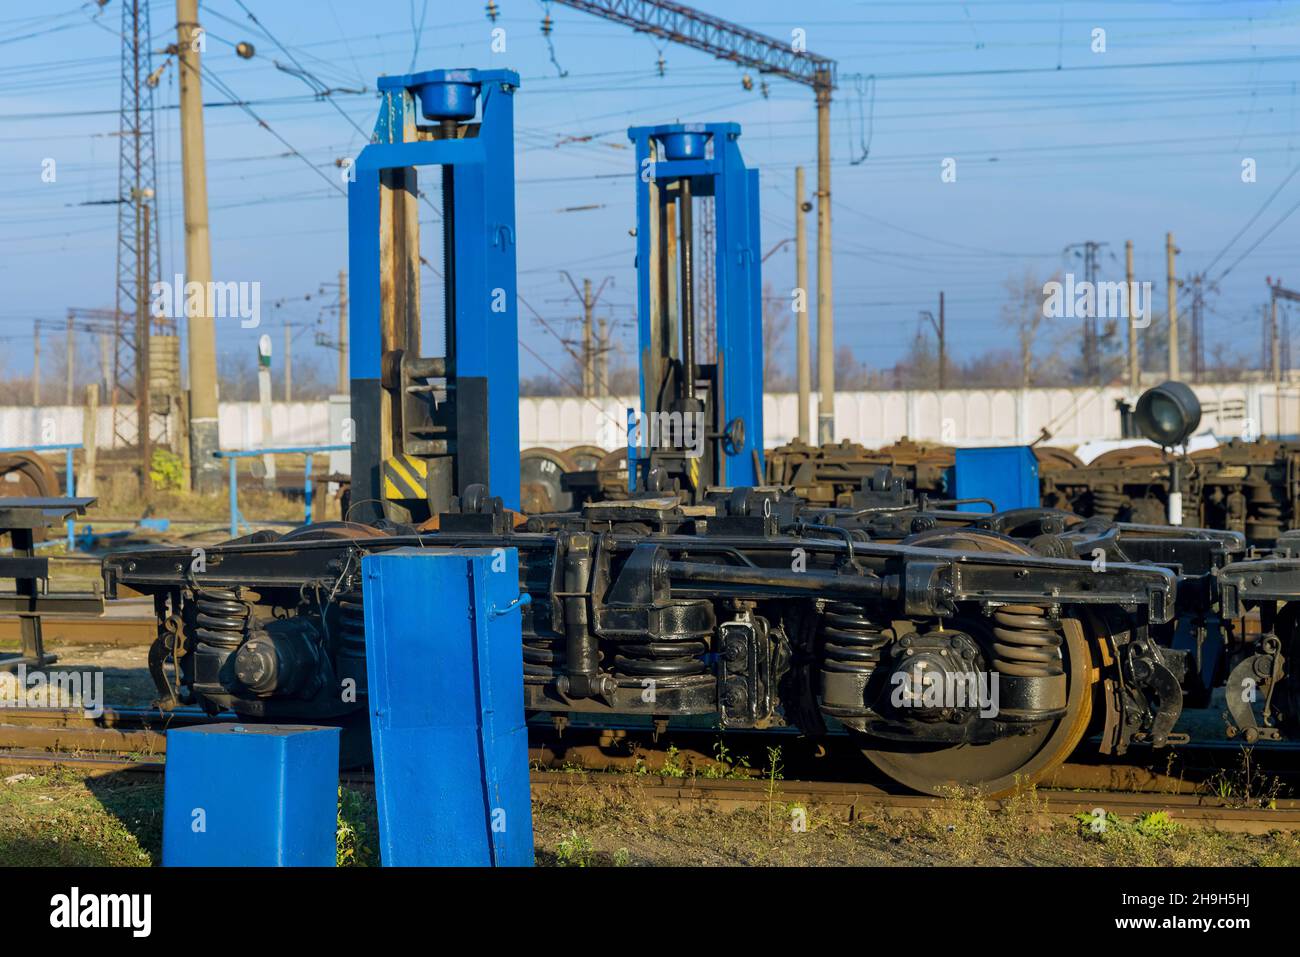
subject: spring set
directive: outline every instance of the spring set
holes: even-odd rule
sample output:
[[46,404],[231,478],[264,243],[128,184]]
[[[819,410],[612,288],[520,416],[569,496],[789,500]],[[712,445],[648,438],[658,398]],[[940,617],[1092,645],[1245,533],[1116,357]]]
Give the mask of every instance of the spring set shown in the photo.
[[1046,617],[1044,609],[1030,605],[1004,605],[994,613],[994,669],[1000,673],[1020,677],[1046,677],[1064,674],[1061,651],[1062,636],[1053,622]]
[[825,670],[869,675],[880,662],[884,648],[891,638],[878,624],[867,618],[862,608],[850,602],[832,602],[826,606],[822,619],[821,632],[823,640],[823,666]]
[[352,587],[351,589],[338,593],[335,600],[339,610],[340,655],[365,659],[365,629],[363,599],[360,587]]
[[244,639],[251,614],[251,607],[241,600],[237,591],[232,589],[196,589],[195,594],[196,609],[194,634],[201,641],[214,647],[233,649],[238,647]]
[[1247,534],[1253,540],[1269,540],[1276,539],[1283,529],[1283,509],[1274,497],[1272,488],[1267,485],[1248,486]]
[[1125,503],[1126,497],[1122,491],[1117,488],[1095,488],[1092,493],[1093,503],[1093,515],[1113,520]]
[[661,635],[665,640],[653,641],[619,642],[619,652],[614,657],[615,672],[618,676],[663,678],[702,675],[706,673],[707,667],[701,656],[708,651],[708,643],[693,636],[678,636]]
[[527,633],[524,637],[523,652],[524,671],[526,675],[546,677],[551,677],[563,669],[565,660],[563,636],[546,636]]

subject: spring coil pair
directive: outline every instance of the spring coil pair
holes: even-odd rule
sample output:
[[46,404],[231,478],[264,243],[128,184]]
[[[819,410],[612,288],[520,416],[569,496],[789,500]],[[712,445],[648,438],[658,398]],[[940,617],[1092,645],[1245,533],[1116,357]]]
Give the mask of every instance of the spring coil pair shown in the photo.
[[693,676],[707,674],[708,667],[702,656],[708,652],[708,642],[694,637],[685,637],[676,640],[662,641],[623,641],[618,644],[618,651],[614,657],[614,670],[617,675],[638,678],[644,677],[661,678]]
[[1092,494],[1093,504],[1093,515],[1113,520],[1125,503],[1126,497],[1120,489],[1104,488],[1095,488]]
[[850,672],[870,674],[880,662],[885,646],[890,642],[890,636],[876,623],[867,618],[862,608],[852,602],[830,602],[824,610],[821,627],[823,642],[823,666],[827,671]]
[[364,659],[365,655],[365,625],[362,592],[358,586],[348,590],[339,592],[334,598],[339,611],[339,624],[340,652],[351,653]]
[[993,634],[994,668],[999,673],[1019,677],[1047,677],[1064,674],[1061,652],[1062,636],[1056,625],[1046,617],[1043,607],[1028,605],[1004,605],[995,610]]
[[213,647],[235,649],[241,644],[246,634],[251,616],[251,607],[241,599],[236,589],[211,588],[195,590],[195,604],[196,608],[194,634],[201,641]]
[[525,634],[522,652],[525,675],[550,677],[563,670],[566,659],[564,651],[564,636]]

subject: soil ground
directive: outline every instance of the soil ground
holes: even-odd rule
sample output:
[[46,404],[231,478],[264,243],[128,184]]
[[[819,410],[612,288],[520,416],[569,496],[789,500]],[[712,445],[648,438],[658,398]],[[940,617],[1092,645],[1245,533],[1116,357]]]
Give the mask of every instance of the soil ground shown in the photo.
[[[647,801],[633,776],[610,775],[619,780],[557,800],[534,798],[533,806],[536,861],[543,866],[929,866],[933,865],[1128,866],[1300,866],[1300,834],[1249,836],[1178,827],[1158,818],[1116,822],[1098,835],[1085,822],[1044,822],[1034,814],[1036,797],[1031,793],[1007,811],[989,812],[981,802],[957,797],[919,818],[892,818],[884,811],[847,822],[809,807],[806,832],[795,832],[778,783],[769,809],[726,812],[696,807],[666,808]],[[24,772],[12,768],[0,780],[0,865],[44,865],[149,866],[161,862],[162,786],[160,781],[126,773],[86,779],[65,771]],[[344,788],[340,792],[339,864],[376,865],[377,829],[371,795]]]

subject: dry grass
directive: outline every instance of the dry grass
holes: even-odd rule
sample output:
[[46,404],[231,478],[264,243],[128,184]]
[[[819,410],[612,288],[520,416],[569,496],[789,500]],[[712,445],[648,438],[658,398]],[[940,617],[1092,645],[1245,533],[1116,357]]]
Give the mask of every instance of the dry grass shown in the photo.
[[[850,821],[815,806],[806,809],[806,831],[794,828],[798,809],[776,794],[772,827],[767,807],[726,812],[698,805],[666,806],[651,800],[642,776],[611,775],[559,794],[539,794],[533,800],[533,823],[538,864],[554,866],[929,866],[942,864],[1012,866],[1300,866],[1300,834],[1253,836],[1171,826],[1157,815],[1140,820],[1114,820],[1099,834],[1083,821],[1048,821],[1037,813],[1041,799],[1031,791],[1000,810],[990,810],[974,794],[957,794],[920,817],[873,810]],[[0,786],[0,865],[39,864],[137,866],[160,861],[162,796],[161,782],[122,775],[83,780],[68,771],[39,772]],[[371,794],[345,788],[341,798],[341,860],[356,865],[376,864],[377,829]]]

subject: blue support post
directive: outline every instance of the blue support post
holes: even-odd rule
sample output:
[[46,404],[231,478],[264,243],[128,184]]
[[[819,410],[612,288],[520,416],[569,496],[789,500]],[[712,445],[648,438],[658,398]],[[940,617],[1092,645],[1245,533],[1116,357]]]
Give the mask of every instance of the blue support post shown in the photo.
[[226,723],[168,729],[163,828],[163,866],[335,866],[336,858],[339,728]]
[[629,128],[628,135],[635,145],[637,168],[637,276],[641,403],[644,414],[665,411],[659,408],[670,361],[681,358],[678,330],[672,329],[670,304],[662,294],[672,265],[665,262],[664,231],[680,228],[667,213],[668,202],[682,202],[668,187],[688,180],[693,198],[713,197],[716,227],[715,296],[717,376],[721,393],[712,398],[719,408],[722,430],[737,422],[743,423],[743,443],[723,442],[716,476],[706,477],[706,483],[724,486],[756,486],[764,481],[763,406],[763,372],[759,187],[758,171],[746,167],[739,146],[740,126],[733,123],[692,123]]
[[237,494],[237,458],[232,455],[229,459],[229,500],[230,522],[230,534],[232,538],[238,537],[239,517]]
[[241,458],[259,456],[270,454],[304,454],[306,458],[304,474],[304,496],[306,504],[305,524],[312,524],[312,455],[319,452],[326,452],[351,449],[351,445],[341,444],[334,445],[281,447],[250,450],[219,450],[213,453],[214,457],[227,459],[229,463],[229,498],[230,534],[232,538],[238,537],[240,525],[245,523],[239,511],[237,489],[237,460]]
[[382,863],[387,866],[434,865],[531,866],[533,857],[527,736],[523,711],[522,610],[530,596],[521,593],[516,548],[402,548],[362,558],[367,678]]
[[[384,403],[401,410],[402,389],[385,380],[385,357],[419,355],[418,324],[385,303],[381,288],[409,265],[410,248],[419,253],[413,223],[386,218],[383,211],[403,202],[420,167],[442,167],[452,233],[446,253],[454,268],[446,278],[454,313],[446,324],[446,377],[455,400],[446,406],[450,422],[440,442],[404,434],[390,454],[420,460],[426,469],[450,468],[450,495],[462,495],[471,484],[483,484],[511,510],[520,504],[516,259],[514,188],[513,95],[521,80],[510,70],[435,70],[378,79],[381,104],[372,140],[357,156],[348,188],[351,411],[357,440],[352,455],[352,498],[360,521],[384,518],[382,503],[389,498],[383,477]],[[458,127],[474,135],[451,135]],[[457,448],[449,462],[447,445]]]
[[304,478],[304,490],[305,512],[304,524],[308,525],[312,524],[312,493],[313,487],[311,478],[312,464],[312,453],[308,451],[305,455]]

